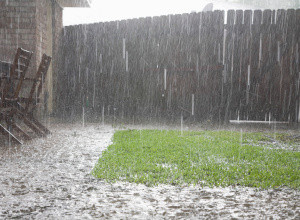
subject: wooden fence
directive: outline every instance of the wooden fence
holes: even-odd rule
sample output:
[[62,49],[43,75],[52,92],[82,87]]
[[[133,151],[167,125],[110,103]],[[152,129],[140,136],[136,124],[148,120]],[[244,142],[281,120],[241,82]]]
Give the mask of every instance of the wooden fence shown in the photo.
[[292,10],[262,11],[219,11],[155,17],[65,27],[62,47],[58,89],[57,110],[64,116],[76,116],[81,115],[84,107],[89,116],[114,115],[119,118],[144,117],[162,117],[178,119],[180,115],[197,120],[227,121],[231,119],[254,120],[299,121],[299,94],[300,72],[299,56],[300,52],[300,10]]

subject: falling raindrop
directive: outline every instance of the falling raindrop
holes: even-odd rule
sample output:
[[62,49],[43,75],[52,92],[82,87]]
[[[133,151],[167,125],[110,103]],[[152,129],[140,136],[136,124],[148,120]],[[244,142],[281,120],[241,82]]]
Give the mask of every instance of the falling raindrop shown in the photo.
[[223,72],[222,70],[223,76],[223,83],[227,83],[227,64],[225,64],[224,67]]
[[16,41],[17,39],[17,43],[15,44],[17,44],[17,48],[19,48],[19,33],[20,25],[19,27],[20,23],[20,15],[18,15],[17,18],[17,33],[16,37],[17,35]]
[[126,51],[126,72],[130,71],[128,69],[128,51]]
[[82,110],[82,126],[85,127],[85,109],[83,105]]
[[259,66],[261,66],[262,58],[262,37],[260,34],[259,48]]
[[93,108],[95,108],[95,95],[96,91],[95,93],[96,89],[96,75],[94,71],[94,78],[93,91]]
[[247,86],[246,99],[246,103],[249,104],[249,99],[250,85],[250,71],[251,69],[249,64],[248,67],[248,71]]
[[183,135],[183,114],[181,112],[181,135]]
[[297,42],[296,47],[296,64],[299,64],[299,50],[298,47],[299,49],[299,45]]
[[196,72],[198,76],[198,81],[199,79],[199,56],[197,53],[197,57],[196,55],[197,59],[196,57]]
[[11,134],[11,126],[8,127],[9,134],[8,137],[9,135],[8,143],[10,148],[11,146],[12,139]]
[[281,51],[280,45],[280,41],[277,41],[277,62],[280,63]]
[[47,126],[49,129],[51,125],[51,121],[49,116],[48,114],[46,125],[47,123]]
[[219,42],[218,47],[218,63],[221,63],[221,46]]
[[300,122],[300,104],[299,102],[298,113],[298,122]]
[[[111,70],[110,71],[110,75],[112,75],[114,70],[114,60],[112,60]],[[127,64],[127,63],[126,62],[126,64]],[[126,67],[127,67],[127,66],[126,65]]]
[[[38,92],[37,94],[38,88],[36,86],[35,91],[35,100],[37,104],[38,102]],[[43,74],[42,76],[42,79],[41,79],[43,83]]]
[[78,69],[79,75],[78,78],[79,76],[79,81],[81,81],[81,56],[79,59],[79,64]]
[[241,146],[243,142],[243,131],[244,130],[240,129],[240,142]]
[[102,58],[103,60],[102,55],[103,54],[100,54],[100,73],[103,73],[103,63]]
[[123,38],[123,58],[125,61],[126,57],[126,40],[127,39]]
[[117,108],[115,107],[113,108],[114,112],[114,116],[113,114],[114,121],[114,125],[116,122],[116,112]]
[[104,113],[105,115],[105,108],[103,104],[102,111],[102,125],[106,124],[105,123],[105,118],[103,117],[105,117]]
[[267,121],[267,112],[265,115],[265,121]]
[[167,69],[164,69],[164,90],[168,89],[167,88]]
[[227,31],[228,30],[224,29],[224,33],[223,44],[223,65],[225,65],[225,57],[226,47],[226,43]]
[[42,34],[40,37],[40,52],[39,56],[40,54],[40,59],[42,59],[42,47],[43,43]]
[[194,94],[192,94],[192,116],[194,116]]

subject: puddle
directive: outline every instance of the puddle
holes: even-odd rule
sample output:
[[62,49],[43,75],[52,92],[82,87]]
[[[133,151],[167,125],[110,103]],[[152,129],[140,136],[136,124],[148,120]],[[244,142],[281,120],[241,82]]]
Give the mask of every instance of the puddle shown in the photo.
[[51,126],[53,134],[47,138],[35,140],[23,146],[0,147],[0,219],[14,218],[59,219],[92,219],[96,218],[137,219],[160,219],[164,218],[171,219],[206,219],[251,218],[300,219],[300,192],[296,190],[285,189],[269,190],[259,190],[251,188],[232,187],[222,188],[203,188],[196,186],[182,188],[174,186],[162,185],[155,187],[119,182],[110,184],[92,177],[90,173],[102,152],[110,144],[114,129],[110,126],[87,125],[85,128],[80,125],[60,125]]

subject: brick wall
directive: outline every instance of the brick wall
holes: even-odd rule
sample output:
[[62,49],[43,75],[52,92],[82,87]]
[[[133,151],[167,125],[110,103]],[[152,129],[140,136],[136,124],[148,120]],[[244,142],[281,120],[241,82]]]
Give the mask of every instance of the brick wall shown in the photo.
[[[16,50],[19,47],[29,50],[33,51],[35,50],[36,32],[35,34],[36,25],[36,21],[35,17],[36,11],[36,0],[26,0],[28,1],[12,0],[7,1],[3,0],[0,0],[0,59],[9,62],[13,61]],[[36,68],[35,66],[32,68]]]
[[48,73],[48,80],[46,88],[46,92],[50,98],[49,101],[50,111],[52,111],[53,87],[56,77],[54,76],[56,65],[55,63],[57,59],[55,57],[58,52],[59,41],[63,26],[62,19],[62,12],[63,10],[55,0],[0,0],[0,60],[12,62],[15,54],[18,47],[21,47],[27,50],[33,51],[34,53],[27,76],[31,76],[35,74],[41,59],[43,52],[53,57],[52,63]]
[[51,15],[49,13],[49,9],[48,11],[49,6],[51,9],[51,1],[45,0],[38,0],[36,3],[36,24],[37,22],[35,33],[36,31],[36,41],[35,48],[37,59],[36,58],[36,63],[38,66],[41,59],[43,53],[45,53],[49,55],[50,55],[48,50],[47,52],[47,44],[51,43],[51,36],[47,36],[47,21]]

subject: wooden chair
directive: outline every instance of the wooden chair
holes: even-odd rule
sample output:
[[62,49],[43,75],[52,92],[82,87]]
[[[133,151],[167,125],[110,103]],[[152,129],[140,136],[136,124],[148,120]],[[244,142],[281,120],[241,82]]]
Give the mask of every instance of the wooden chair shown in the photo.
[[[33,139],[29,135],[17,125],[16,121],[25,123],[24,124],[28,127],[37,135],[40,137],[50,134],[50,131],[44,126],[34,117],[33,113],[39,101],[39,99],[46,76],[48,70],[52,59],[44,53],[37,72],[34,78],[24,78],[32,55],[32,53],[19,48],[14,61],[10,68],[10,73],[0,78],[5,80],[3,84],[1,80],[2,90],[1,88],[0,120],[5,121],[7,125],[7,130],[4,126],[0,125],[0,132],[9,136],[14,141],[18,143],[22,143],[11,131],[15,131],[22,135],[27,140]],[[32,83],[28,97],[19,97],[19,96],[23,82]]]
[[[21,119],[39,136],[44,136],[50,134],[51,132],[35,118],[33,112],[36,108],[37,105],[40,101],[39,97],[41,93],[46,76],[48,70],[51,62],[52,57],[45,55],[47,54],[43,54],[42,59],[37,72],[34,78],[25,78],[25,80],[32,82],[32,84],[30,92],[28,96],[29,97],[23,97],[19,98],[17,108],[17,113],[20,119]],[[33,97],[35,96],[36,98]]]
[[14,118],[14,116],[16,113],[14,106],[16,106],[19,96],[20,91],[28,69],[31,59],[33,53],[31,51],[27,51],[21,48],[18,48],[13,63],[11,64],[9,72],[1,76],[0,93],[0,121],[5,121],[7,125],[7,129],[2,125],[0,123],[0,132],[16,143],[22,144],[22,142],[11,132],[13,129],[21,133],[24,137],[29,138],[29,135],[16,125]]

